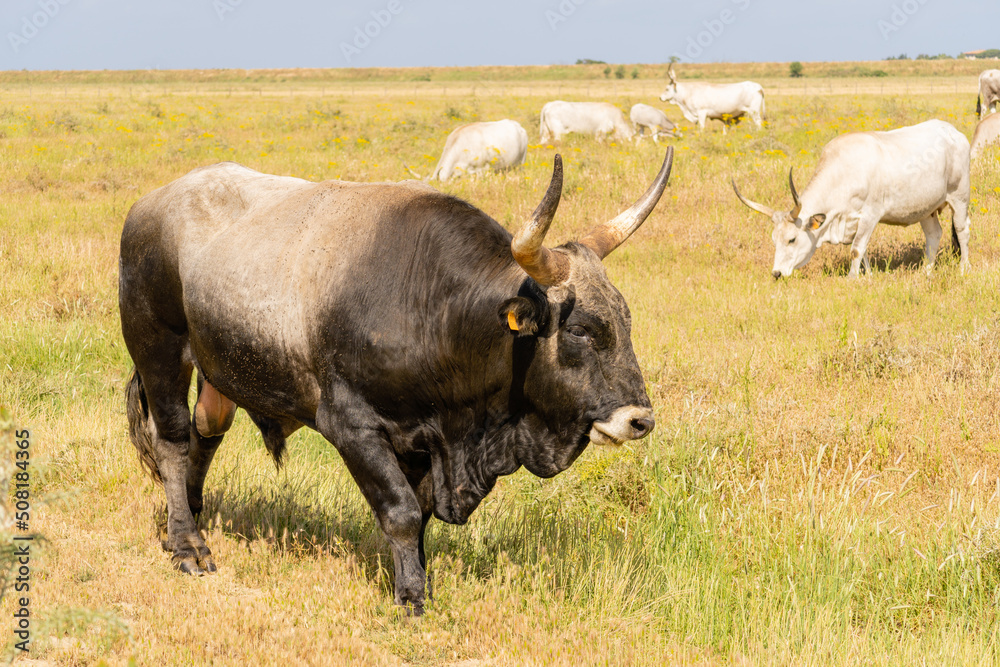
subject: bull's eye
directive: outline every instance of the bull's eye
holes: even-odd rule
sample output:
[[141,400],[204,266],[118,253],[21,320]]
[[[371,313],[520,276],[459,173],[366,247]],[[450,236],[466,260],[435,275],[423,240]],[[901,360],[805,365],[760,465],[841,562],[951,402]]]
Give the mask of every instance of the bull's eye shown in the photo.
[[567,328],[567,333],[571,336],[582,341],[586,341],[590,339],[590,334],[583,326],[577,325],[572,325]]
[[795,243],[797,237],[793,237],[788,240],[788,244],[790,245]]

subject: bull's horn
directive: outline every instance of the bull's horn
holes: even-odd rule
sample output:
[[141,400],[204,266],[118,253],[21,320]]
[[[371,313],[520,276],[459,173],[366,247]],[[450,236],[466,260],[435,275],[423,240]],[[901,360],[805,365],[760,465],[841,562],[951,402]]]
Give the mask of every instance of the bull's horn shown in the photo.
[[653,183],[636,203],[610,221],[591,230],[580,242],[594,251],[602,260],[625,241],[646,219],[658,202],[666,186],[671,171],[673,158],[673,147],[669,147],[660,170]]
[[514,259],[528,275],[541,285],[546,286],[556,285],[565,281],[569,273],[569,263],[566,255],[554,252],[543,245],[544,238],[554,217],[561,197],[563,168],[561,156],[557,154],[554,160],[553,172],[549,186],[541,202],[534,211],[530,219],[524,223],[512,240],[511,247]]
[[732,186],[736,195],[742,203],[753,210],[763,214],[770,218],[774,216],[775,211],[768,207],[746,199],[741,195],[736,185],[735,180],[731,179]]
[[793,220],[797,219],[802,207],[797,191],[795,187],[792,172],[792,168],[790,168],[789,175],[789,185],[794,203],[794,207],[790,214]]
[[676,83],[676,77],[674,69],[672,62],[671,64],[668,68],[668,76],[671,82]]
[[407,165],[403,163],[404,168],[415,178],[419,180],[423,180],[425,179]]

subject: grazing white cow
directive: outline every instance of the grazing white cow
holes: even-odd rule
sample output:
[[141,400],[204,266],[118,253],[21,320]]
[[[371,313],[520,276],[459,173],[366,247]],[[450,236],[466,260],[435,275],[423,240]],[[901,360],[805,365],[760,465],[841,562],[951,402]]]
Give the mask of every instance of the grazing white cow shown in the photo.
[[[447,138],[444,149],[435,169],[425,180],[438,179],[443,182],[462,173],[474,174],[489,170],[501,171],[520,166],[524,163],[528,144],[527,132],[517,121],[506,119],[493,122],[477,122],[461,126],[452,131]],[[417,179],[422,178],[411,169],[407,168]]]
[[1000,103],[1000,70],[992,69],[981,73],[979,79],[979,95],[977,99],[977,113],[981,119],[988,113],[996,113],[998,103]]
[[745,205],[771,218],[774,224],[772,237],[776,250],[772,274],[776,278],[787,276],[807,263],[817,248],[826,243],[851,244],[853,250],[849,277],[857,277],[862,261],[867,273],[870,269],[866,251],[871,236],[878,222],[902,226],[920,223],[926,239],[925,253],[928,270],[933,266],[942,234],[939,215],[946,205],[952,209],[953,238],[961,248],[961,269],[964,274],[968,267],[970,176],[970,144],[964,135],[945,121],[932,120],[917,125],[886,132],[859,132],[839,136],[825,145],[815,174],[799,198],[789,172],[789,183],[794,203],[792,211],[779,211],[743,198],[733,181],[734,192]]
[[574,133],[591,134],[600,140],[605,136],[611,134],[618,140],[632,139],[636,131],[625,120],[623,112],[617,107],[609,103],[595,102],[575,102],[553,101],[544,105],[540,114],[540,142],[545,143],[552,141],[560,141],[565,134]]
[[971,151],[970,156],[972,160],[976,160],[984,149],[991,144],[1000,143],[1000,114],[991,114],[980,121],[975,130],[971,144]]
[[678,136],[675,126],[662,111],[652,106],[637,102],[630,110],[630,120],[635,126],[638,138],[642,137],[646,129],[650,132],[655,144],[657,140],[660,135],[674,137]]
[[765,110],[763,87],[751,81],[729,84],[717,84],[698,82],[678,82],[672,66],[667,70],[670,81],[660,97],[661,101],[678,105],[688,122],[697,122],[701,130],[705,129],[706,121],[712,119],[722,121],[724,134],[728,125],[736,125],[744,114],[749,114],[758,128],[762,127]]

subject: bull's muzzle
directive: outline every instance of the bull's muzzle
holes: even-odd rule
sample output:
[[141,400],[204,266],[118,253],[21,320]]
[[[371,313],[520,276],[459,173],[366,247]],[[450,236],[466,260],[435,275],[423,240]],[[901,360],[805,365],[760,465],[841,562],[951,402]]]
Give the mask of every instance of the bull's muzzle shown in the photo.
[[772,275],[775,280],[777,280],[781,278],[783,273],[779,270],[776,269],[772,271]]
[[588,436],[593,444],[618,446],[629,440],[641,439],[650,433],[655,425],[655,419],[651,408],[633,406],[621,407],[613,413],[610,419],[594,423]]

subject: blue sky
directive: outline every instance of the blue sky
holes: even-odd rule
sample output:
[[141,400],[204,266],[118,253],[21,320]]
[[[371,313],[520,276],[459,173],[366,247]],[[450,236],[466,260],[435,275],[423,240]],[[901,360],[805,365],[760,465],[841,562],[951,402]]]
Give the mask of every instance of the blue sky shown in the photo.
[[164,0],[4,0],[0,9],[0,69],[128,69],[418,66],[558,64],[589,57],[614,63],[665,62],[672,54],[693,62],[758,61],[874,60],[901,53],[957,53],[970,49],[1000,47],[1000,3],[995,0],[856,0],[812,2],[796,0],[708,0],[704,2],[569,0],[484,2],[449,0],[353,0],[349,3],[314,0]]

